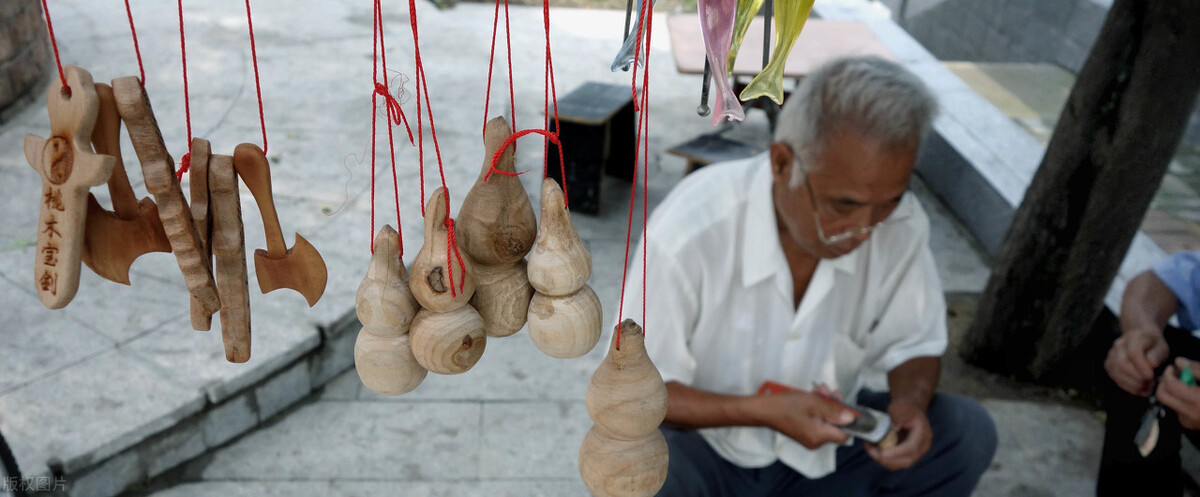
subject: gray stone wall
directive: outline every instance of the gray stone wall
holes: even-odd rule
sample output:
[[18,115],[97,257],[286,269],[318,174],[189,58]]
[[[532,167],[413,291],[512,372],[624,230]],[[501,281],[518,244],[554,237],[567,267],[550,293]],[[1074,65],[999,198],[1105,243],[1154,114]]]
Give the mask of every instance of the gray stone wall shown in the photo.
[[53,65],[45,24],[43,20],[40,3],[36,0],[0,0],[0,124],[25,104],[37,100],[44,91],[45,83]]
[[[940,60],[987,62],[1018,62],[1053,63],[1077,74],[1081,68],[1112,4],[1112,0],[878,0],[893,11],[893,18]],[[1200,105],[1191,118],[1183,139],[1200,148]]]

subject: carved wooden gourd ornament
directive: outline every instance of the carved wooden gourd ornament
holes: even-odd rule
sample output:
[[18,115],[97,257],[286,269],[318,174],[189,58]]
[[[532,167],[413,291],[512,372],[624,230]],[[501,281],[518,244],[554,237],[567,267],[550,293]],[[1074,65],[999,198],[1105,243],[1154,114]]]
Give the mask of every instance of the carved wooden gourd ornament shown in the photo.
[[531,339],[538,349],[549,356],[566,359],[582,356],[594,348],[601,336],[602,316],[601,304],[595,293],[587,284],[569,296],[549,296],[537,291],[528,306],[528,322]]
[[484,321],[486,334],[490,337],[505,337],[516,333],[525,325],[530,302],[535,292],[527,278],[527,264],[523,259],[516,263],[497,266],[475,265],[476,291],[469,304],[478,311]]
[[[507,121],[502,117],[495,117],[486,124],[484,135],[485,152],[481,171],[475,183],[464,199],[457,222],[461,246],[475,264],[496,266],[512,264],[522,260],[533,245],[537,232],[537,221],[532,206],[518,177],[491,172],[490,176],[492,158],[512,133]],[[515,173],[514,148],[510,145],[504,151],[496,165],[496,170],[508,173]]]
[[[659,373],[646,354],[641,326],[627,318],[617,328],[608,355],[592,377],[586,396],[588,412],[595,424],[585,437],[580,447],[579,468],[582,479],[589,490],[598,497],[649,497],[656,494],[666,480],[668,465],[668,450],[664,437],[658,429],[666,414],[667,391]],[[620,350],[616,346],[618,335],[621,341]]]
[[482,319],[472,306],[465,305],[451,311],[442,313],[423,309],[418,312],[413,321],[410,333],[413,353],[418,363],[430,371],[441,374],[451,375],[466,372],[476,364],[482,355],[486,346],[486,336]]
[[375,249],[367,273],[358,289],[356,297],[356,313],[363,327],[356,339],[354,355],[356,369],[360,379],[367,388],[382,395],[398,395],[412,391],[427,377],[427,370],[418,363],[411,349],[409,333],[411,322],[420,307],[408,288],[408,279],[399,251],[399,234],[391,227],[386,225],[379,231],[374,244]]
[[[628,318],[616,330],[607,356],[592,376],[586,394],[586,405],[590,417],[612,437],[629,440],[639,438],[656,431],[666,414],[668,394],[660,373],[650,360],[646,351],[641,327]],[[616,348],[618,332],[621,336],[620,349]]]
[[541,203],[541,219],[536,240],[529,256],[528,272],[530,282],[537,291],[550,296],[564,296],[576,293],[588,280],[591,273],[591,259],[586,247],[575,230],[571,221],[570,214],[566,207],[562,191],[553,179],[548,178],[543,181]]
[[634,440],[620,440],[608,436],[600,426],[594,426],[585,436],[580,448],[578,462],[581,478],[590,492],[597,497],[650,497],[656,494],[665,482],[667,476],[669,455],[665,437],[656,429],[650,435]]
[[[475,291],[476,287],[472,262],[469,255],[461,250],[456,255],[452,248],[447,261],[447,250],[450,231],[445,222],[447,218],[446,188],[438,188],[433,193],[426,206],[424,242],[413,263],[409,285],[413,294],[423,308],[436,312],[446,312],[465,306],[470,300]],[[461,265],[459,260],[461,254]]]

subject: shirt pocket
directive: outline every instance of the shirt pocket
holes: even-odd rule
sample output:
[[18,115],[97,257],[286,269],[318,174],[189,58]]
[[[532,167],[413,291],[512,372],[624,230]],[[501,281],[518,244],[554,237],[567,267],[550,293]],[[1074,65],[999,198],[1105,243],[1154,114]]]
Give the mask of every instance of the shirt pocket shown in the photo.
[[860,374],[867,351],[865,347],[846,334],[839,333],[835,336],[833,348],[834,358],[834,373],[838,391],[849,397],[855,393]]

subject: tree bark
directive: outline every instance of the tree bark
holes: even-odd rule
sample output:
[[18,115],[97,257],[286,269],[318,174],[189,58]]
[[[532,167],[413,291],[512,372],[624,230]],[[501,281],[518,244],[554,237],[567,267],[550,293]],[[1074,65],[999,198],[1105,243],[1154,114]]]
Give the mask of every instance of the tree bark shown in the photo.
[[1070,95],[1039,168],[1018,209],[979,306],[977,315],[959,350],[968,361],[992,370],[1028,378],[1042,378],[1087,337],[1111,284],[1180,140],[1200,86],[1200,0],[1116,0]]

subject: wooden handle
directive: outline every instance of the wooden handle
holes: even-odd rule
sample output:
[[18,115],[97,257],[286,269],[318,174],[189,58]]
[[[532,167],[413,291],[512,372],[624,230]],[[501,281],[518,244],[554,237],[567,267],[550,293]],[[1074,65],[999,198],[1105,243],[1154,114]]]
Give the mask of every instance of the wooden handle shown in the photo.
[[237,178],[230,156],[212,155],[209,164],[209,182],[212,225],[211,249],[216,258],[216,280],[221,302],[220,319],[227,360],[234,363],[243,363],[250,359],[251,333],[251,324],[246,257]]
[[99,111],[97,121],[92,133],[92,142],[96,153],[114,157],[116,162],[108,183],[108,188],[115,215],[124,220],[132,220],[138,218],[138,201],[127,176],[120,147],[121,120],[112,87],[103,83],[96,83],[95,87],[99,100]]
[[287,255],[286,243],[283,237],[273,198],[271,183],[270,167],[264,151],[255,144],[245,143],[236,146],[233,158],[234,168],[242,181],[252,193],[261,213],[264,225],[268,257],[272,259],[281,259]]

